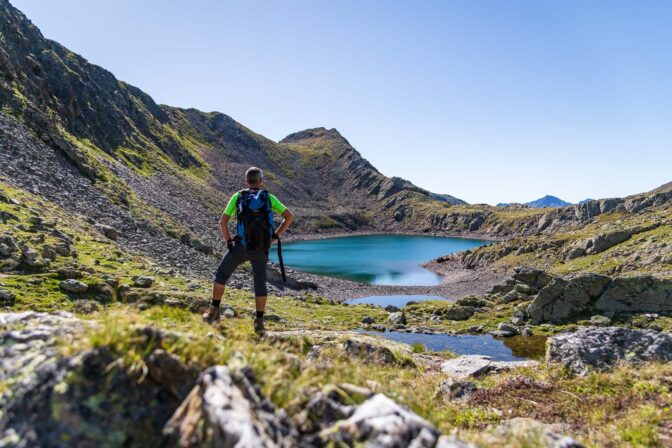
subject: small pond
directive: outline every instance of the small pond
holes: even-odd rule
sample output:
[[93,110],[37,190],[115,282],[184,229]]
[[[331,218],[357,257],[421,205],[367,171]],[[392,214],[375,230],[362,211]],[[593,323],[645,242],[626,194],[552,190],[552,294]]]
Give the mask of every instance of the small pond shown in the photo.
[[359,330],[361,333],[380,336],[391,340],[408,344],[422,344],[427,351],[449,351],[461,355],[484,355],[489,356],[496,361],[513,361],[529,359],[540,359],[544,357],[546,337],[542,336],[516,336],[508,338],[496,338],[490,335],[462,335],[409,333],[390,331],[383,332]]

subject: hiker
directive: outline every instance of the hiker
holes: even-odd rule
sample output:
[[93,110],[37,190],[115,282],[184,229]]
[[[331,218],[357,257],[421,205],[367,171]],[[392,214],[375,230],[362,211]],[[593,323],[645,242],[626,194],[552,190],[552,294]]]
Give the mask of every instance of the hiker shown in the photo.
[[[250,261],[253,270],[256,312],[253,329],[259,336],[264,334],[264,312],[267,300],[266,269],[269,248],[287,229],[293,223],[293,214],[273,195],[263,189],[263,173],[260,168],[252,167],[246,171],[245,180],[247,188],[234,194],[230,200],[220,220],[221,233],[227,244],[228,250],[219,265],[215,274],[210,310],[203,314],[203,319],[212,322],[219,320],[221,299],[224,293],[226,283],[236,268],[245,261]],[[231,236],[228,225],[235,212],[237,223],[237,235]],[[281,215],[283,220],[279,227],[274,230],[273,213]]]

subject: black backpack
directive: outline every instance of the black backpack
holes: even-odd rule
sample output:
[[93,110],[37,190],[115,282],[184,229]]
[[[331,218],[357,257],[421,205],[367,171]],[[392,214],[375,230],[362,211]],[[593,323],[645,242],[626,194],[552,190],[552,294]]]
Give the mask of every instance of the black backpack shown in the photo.
[[258,252],[259,251],[268,251],[271,245],[271,239],[274,231],[273,228],[274,223],[268,191],[264,190],[254,190],[246,189],[241,191],[237,203],[237,227],[238,233],[244,248],[248,251]]

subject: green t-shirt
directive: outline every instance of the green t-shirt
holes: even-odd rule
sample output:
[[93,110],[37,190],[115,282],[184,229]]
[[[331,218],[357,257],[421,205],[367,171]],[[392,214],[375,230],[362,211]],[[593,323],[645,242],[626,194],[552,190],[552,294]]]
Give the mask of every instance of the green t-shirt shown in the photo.
[[[268,194],[271,206],[271,211],[276,214],[281,215],[288,208],[280,202],[275,196],[269,193]],[[232,217],[236,211],[237,202],[241,192],[236,192],[231,198],[224,212],[225,215]]]

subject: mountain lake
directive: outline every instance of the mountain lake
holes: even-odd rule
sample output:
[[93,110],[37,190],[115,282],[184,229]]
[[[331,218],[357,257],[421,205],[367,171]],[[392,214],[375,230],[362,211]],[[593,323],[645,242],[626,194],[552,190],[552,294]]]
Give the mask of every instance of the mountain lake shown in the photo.
[[[379,285],[406,286],[434,286],[441,283],[441,276],[419,265],[440,256],[477,247],[489,243],[482,240],[428,236],[395,235],[384,234],[382,235],[362,235],[290,242],[283,244],[283,260],[287,266],[301,271]],[[271,260],[277,262],[277,253],[271,249]]]

